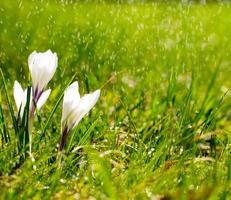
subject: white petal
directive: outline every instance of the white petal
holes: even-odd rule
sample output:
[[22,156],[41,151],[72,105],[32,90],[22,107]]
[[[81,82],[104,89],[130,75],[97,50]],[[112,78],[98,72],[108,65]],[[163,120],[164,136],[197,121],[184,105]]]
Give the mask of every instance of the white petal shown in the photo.
[[34,88],[38,87],[39,91],[42,91],[46,86],[53,76],[56,70],[57,66],[58,59],[56,53],[53,53],[49,50],[43,53],[38,53],[35,51],[29,56],[28,61],[29,67],[31,74],[33,85]]
[[65,90],[64,95],[63,103],[62,116],[62,124],[64,123],[71,114],[77,107],[79,103],[80,99],[80,95],[78,89],[78,83],[77,81],[73,83]]
[[75,115],[74,119],[75,121],[73,128],[77,125],[78,125],[78,124],[85,115],[93,108],[97,101],[100,95],[100,90],[96,90],[95,92],[85,95],[81,98],[78,106],[74,113]]
[[24,92],[19,82],[17,81],[15,81],[14,84],[14,89],[13,87],[14,93],[14,97],[16,104],[18,110],[19,110],[21,105],[22,105],[22,102],[24,98]]
[[42,94],[39,99],[37,103],[37,109],[40,110],[41,108],[47,100],[51,92],[51,89],[49,89],[44,92]]
[[[16,81],[14,83],[14,97],[18,111],[19,111],[20,108],[20,117],[22,118],[25,107],[27,100],[27,89],[23,90],[20,84]],[[32,91],[30,94],[30,105],[29,105],[31,109],[32,95]]]
[[38,54],[36,53],[38,52],[34,51],[29,55],[28,60],[28,64],[30,71],[32,67],[36,56]]

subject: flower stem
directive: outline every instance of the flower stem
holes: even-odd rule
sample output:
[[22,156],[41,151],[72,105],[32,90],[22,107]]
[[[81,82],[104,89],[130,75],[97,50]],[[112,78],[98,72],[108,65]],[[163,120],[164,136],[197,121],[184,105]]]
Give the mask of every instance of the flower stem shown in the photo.
[[59,151],[61,151],[62,152],[66,144],[66,142],[69,131],[67,127],[65,128],[64,129],[62,132],[60,141],[59,146]]
[[29,118],[28,126],[29,140],[29,155],[32,161],[34,162],[35,160],[32,153],[32,131],[34,118],[32,117]]
[[58,169],[62,168],[61,167],[62,159],[63,152],[59,150],[57,156],[56,161],[57,159]]

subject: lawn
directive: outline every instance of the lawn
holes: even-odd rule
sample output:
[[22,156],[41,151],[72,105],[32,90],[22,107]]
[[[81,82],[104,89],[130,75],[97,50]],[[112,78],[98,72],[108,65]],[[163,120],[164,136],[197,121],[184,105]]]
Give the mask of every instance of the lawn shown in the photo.
[[[2,0],[0,4],[0,68],[2,73],[0,77],[0,199],[150,199],[154,200],[167,199],[231,199],[231,41],[231,4],[212,3],[204,5],[197,4],[159,3],[75,3],[71,1],[56,1]],[[28,66],[28,56],[34,51],[43,52],[49,49],[58,55],[58,67],[48,86],[52,91],[47,102],[37,114],[34,120],[32,150],[35,161],[33,162],[27,152],[17,152],[17,133],[12,120],[18,116],[13,94],[14,81],[18,80],[25,88],[32,84]],[[78,81],[81,95],[100,89],[101,93],[98,101],[90,113],[70,133],[65,150],[59,160],[58,145],[61,135],[62,96],[65,89],[73,81]]]

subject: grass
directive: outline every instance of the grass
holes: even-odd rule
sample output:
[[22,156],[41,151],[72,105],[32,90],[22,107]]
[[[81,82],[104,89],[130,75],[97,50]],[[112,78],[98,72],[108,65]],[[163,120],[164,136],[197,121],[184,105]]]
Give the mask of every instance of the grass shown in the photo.
[[[231,199],[231,158],[230,153],[231,109],[230,77],[231,39],[231,9],[229,4],[186,5],[169,3],[124,4],[90,3],[63,3],[52,1],[0,1],[0,65],[3,75],[0,80],[0,129],[2,138],[0,144],[0,199],[156,199]],[[12,94],[14,80],[19,80],[25,88],[30,80],[27,59],[32,50],[44,51],[48,49],[57,52],[59,60],[56,73],[49,86],[52,90],[52,94],[34,122],[33,139],[34,164],[28,157],[22,160],[16,146],[17,136],[11,117],[17,115]],[[57,146],[60,138],[61,104],[63,91],[72,79],[79,81],[81,94],[101,88],[101,98],[89,116],[84,118],[69,138],[68,150],[63,157],[63,164],[61,170],[56,166]]]

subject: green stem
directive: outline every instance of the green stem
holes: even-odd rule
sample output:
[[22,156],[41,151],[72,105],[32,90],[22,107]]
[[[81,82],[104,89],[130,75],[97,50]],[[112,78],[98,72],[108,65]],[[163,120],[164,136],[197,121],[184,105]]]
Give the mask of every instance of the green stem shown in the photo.
[[28,125],[29,139],[29,154],[32,161],[34,162],[35,160],[32,153],[32,131],[34,118],[32,116],[31,118],[30,116]]
[[57,160],[58,168],[59,170],[61,168],[61,164],[62,160],[63,151],[61,151],[59,150],[57,155],[57,159],[55,160]]

